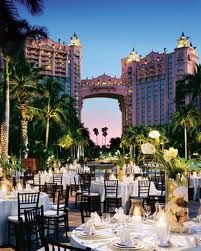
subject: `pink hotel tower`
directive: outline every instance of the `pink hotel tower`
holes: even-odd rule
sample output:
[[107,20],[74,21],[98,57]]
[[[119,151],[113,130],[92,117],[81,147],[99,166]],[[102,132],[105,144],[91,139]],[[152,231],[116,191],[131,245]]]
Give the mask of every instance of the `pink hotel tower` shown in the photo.
[[28,44],[26,50],[26,56],[28,60],[35,63],[39,66],[44,68],[44,75],[54,77],[60,80],[64,87],[64,93],[75,97],[75,104],[78,116],[80,116],[83,100],[87,98],[98,97],[102,97],[115,98],[119,100],[120,108],[122,112],[122,128],[127,125],[140,125],[167,124],[171,119],[172,114],[176,111],[175,99],[176,85],[176,81],[183,78],[184,75],[194,72],[195,67],[198,62],[198,58],[195,49],[189,41],[189,38],[182,33],[177,42],[177,45],[173,52],[167,53],[166,49],[161,53],[151,51],[146,57],[139,56],[135,50],[131,51],[128,57],[121,59],[122,74],[121,78],[112,77],[104,74],[95,78],[81,80],[81,49],[80,42],[76,34],[72,37],[70,45],[68,46],[59,42],[57,43],[49,39],[44,41]]

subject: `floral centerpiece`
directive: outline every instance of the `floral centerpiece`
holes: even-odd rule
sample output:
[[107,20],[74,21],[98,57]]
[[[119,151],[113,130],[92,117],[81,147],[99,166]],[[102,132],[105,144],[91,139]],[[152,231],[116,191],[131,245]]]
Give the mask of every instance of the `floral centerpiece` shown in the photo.
[[153,160],[158,163],[159,163],[161,168],[165,170],[166,178],[166,212],[168,216],[171,226],[171,230],[177,232],[182,232],[186,230],[185,223],[188,218],[188,163],[186,159],[180,158],[178,154],[178,150],[172,147],[168,149],[162,149],[160,142],[160,133],[155,130],[149,133],[149,137],[141,146],[141,150],[144,155],[152,156]]

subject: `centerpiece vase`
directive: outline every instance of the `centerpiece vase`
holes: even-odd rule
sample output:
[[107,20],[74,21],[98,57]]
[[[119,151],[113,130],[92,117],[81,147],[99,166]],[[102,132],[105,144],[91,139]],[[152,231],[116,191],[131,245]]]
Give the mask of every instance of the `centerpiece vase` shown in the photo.
[[120,168],[117,174],[117,177],[119,181],[123,181],[125,178],[124,170],[121,168]]
[[187,224],[185,224],[188,220],[188,175],[185,173],[178,173],[175,177],[171,177],[167,175],[166,176],[166,206],[165,210],[169,220],[171,232],[177,232],[181,233],[186,231],[187,229]]

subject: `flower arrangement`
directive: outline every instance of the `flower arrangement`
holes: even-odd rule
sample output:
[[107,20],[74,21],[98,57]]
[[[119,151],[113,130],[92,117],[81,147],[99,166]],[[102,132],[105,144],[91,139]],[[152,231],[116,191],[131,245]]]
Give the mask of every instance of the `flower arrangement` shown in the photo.
[[49,156],[46,162],[46,163],[49,169],[50,168],[57,167],[59,163],[59,161],[54,155],[50,155],[52,156]]
[[172,147],[168,149],[161,149],[160,140],[160,134],[158,131],[154,130],[149,133],[149,139],[141,145],[141,150],[144,155],[148,155],[153,157],[153,160],[159,163],[166,172],[169,178],[176,179],[177,175],[177,174],[181,173],[189,171],[188,170],[188,165],[186,160],[182,158],[180,158],[178,154],[178,150]]

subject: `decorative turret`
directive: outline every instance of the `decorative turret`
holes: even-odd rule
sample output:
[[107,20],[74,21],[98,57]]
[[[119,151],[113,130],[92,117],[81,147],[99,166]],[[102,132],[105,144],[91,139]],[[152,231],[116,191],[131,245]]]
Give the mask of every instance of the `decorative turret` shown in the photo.
[[187,47],[191,47],[190,44],[189,39],[188,41],[189,37],[187,37],[183,34],[185,33],[183,31],[182,34],[177,41],[178,41],[177,46],[177,48]]
[[75,32],[71,38],[71,42],[70,45],[79,46],[80,46],[80,41],[77,35],[76,34]]
[[140,61],[140,57],[137,53],[134,48],[133,49],[130,53],[128,57],[126,62],[129,63],[135,61],[135,62],[139,62]]

